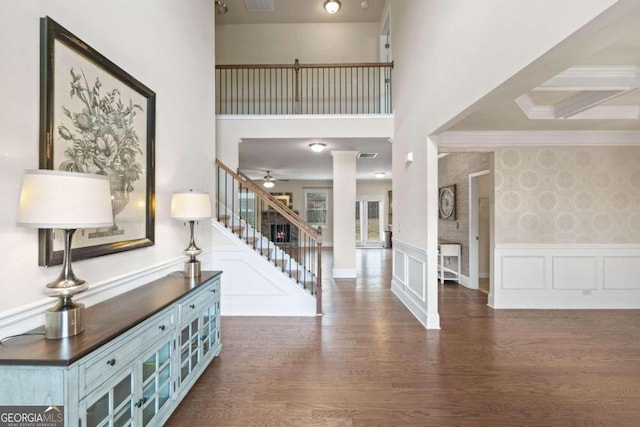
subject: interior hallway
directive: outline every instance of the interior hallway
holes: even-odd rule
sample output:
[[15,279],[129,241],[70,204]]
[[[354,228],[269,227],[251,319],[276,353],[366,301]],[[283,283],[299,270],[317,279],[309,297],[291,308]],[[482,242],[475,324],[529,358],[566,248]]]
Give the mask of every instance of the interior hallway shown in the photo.
[[556,311],[493,310],[486,306],[487,295],[450,283],[440,287],[441,331],[425,330],[390,291],[392,255],[390,249],[362,249],[358,251],[358,279],[331,280],[331,252],[324,257],[324,316],[320,318],[298,318],[222,317],[222,353],[206,371],[170,419],[166,426],[453,426],[567,426],[584,425],[635,426],[640,415],[640,310]]

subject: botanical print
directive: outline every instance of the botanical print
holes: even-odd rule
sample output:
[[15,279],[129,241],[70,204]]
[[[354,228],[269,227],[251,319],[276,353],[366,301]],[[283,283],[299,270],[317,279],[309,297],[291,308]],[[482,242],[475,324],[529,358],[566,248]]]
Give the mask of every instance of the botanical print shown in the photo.
[[[74,247],[83,247],[145,237],[146,178],[145,173],[146,139],[145,98],[91,62],[76,53],[63,44],[56,41],[54,129],[54,169],[104,175],[110,178],[114,226],[95,230],[79,230],[74,239]],[[62,239],[56,238],[55,248],[62,247]]]
[[83,69],[76,72],[70,67],[71,83],[70,98],[75,96],[81,100],[83,105],[80,112],[72,112],[63,105],[62,109],[65,116],[71,120],[73,127],[71,131],[63,124],[58,125],[58,135],[69,143],[64,153],[65,160],[58,166],[60,170],[75,172],[92,173],[118,178],[123,181],[122,189],[127,193],[134,190],[133,183],[141,178],[142,167],[135,157],[143,155],[133,123],[137,111],[144,111],[142,107],[129,101],[127,105],[123,103],[118,89],[114,88],[101,97],[102,83],[98,77],[91,88]]

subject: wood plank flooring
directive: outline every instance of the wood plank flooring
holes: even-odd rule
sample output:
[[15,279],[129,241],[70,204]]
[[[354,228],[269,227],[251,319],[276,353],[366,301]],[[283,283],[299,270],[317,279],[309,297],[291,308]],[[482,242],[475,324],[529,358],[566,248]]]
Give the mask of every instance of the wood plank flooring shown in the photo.
[[167,426],[582,426],[640,426],[640,310],[538,310],[492,310],[486,306],[486,295],[454,284],[440,286],[441,331],[425,330],[390,291],[391,253],[388,249],[363,249],[358,251],[359,276],[358,280],[331,280],[331,252],[324,256],[324,318],[222,317],[223,352],[202,376],[168,422]]

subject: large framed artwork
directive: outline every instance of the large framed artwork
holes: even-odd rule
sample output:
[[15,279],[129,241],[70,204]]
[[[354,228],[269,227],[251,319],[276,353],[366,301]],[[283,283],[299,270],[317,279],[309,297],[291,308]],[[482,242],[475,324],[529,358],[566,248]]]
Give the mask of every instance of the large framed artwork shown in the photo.
[[439,219],[444,220],[448,220],[452,221],[456,220],[456,188],[455,184],[439,188]]
[[[101,54],[50,18],[41,18],[40,135],[40,168],[107,175],[110,179],[114,226],[97,229],[82,229],[77,231],[73,239],[72,259],[79,260],[154,245],[154,217],[155,93]],[[48,230],[40,230],[39,249],[39,264],[50,266],[62,263],[63,234]]]

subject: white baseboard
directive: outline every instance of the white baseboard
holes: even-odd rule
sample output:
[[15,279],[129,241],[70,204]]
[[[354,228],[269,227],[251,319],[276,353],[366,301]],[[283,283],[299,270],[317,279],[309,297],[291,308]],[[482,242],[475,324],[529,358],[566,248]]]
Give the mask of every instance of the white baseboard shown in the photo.
[[489,305],[495,308],[570,309],[640,309],[640,245],[591,244],[553,245],[503,245],[496,245],[495,258],[495,271],[494,285],[489,300]]

